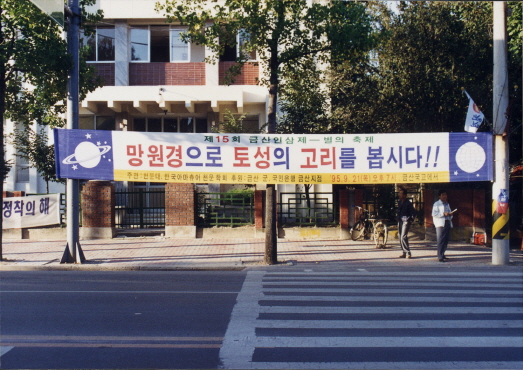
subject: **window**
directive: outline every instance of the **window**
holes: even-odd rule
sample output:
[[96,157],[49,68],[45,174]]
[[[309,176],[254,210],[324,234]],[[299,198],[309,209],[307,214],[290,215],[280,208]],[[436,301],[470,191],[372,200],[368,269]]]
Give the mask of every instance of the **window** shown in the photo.
[[114,27],[97,27],[93,36],[85,36],[82,31],[80,38],[82,46],[88,45],[91,48],[87,57],[87,61],[94,62],[98,62],[115,61],[115,32]]
[[83,116],[79,118],[79,129],[96,130],[109,130],[107,131],[115,130],[116,126],[115,122],[115,118],[110,116]]
[[181,36],[184,30],[182,29],[170,29],[171,51],[171,62],[186,62],[190,60],[190,57],[189,53],[190,49],[188,44],[182,41]]
[[168,26],[144,26],[142,27],[132,27],[130,35],[131,51],[131,61],[138,62],[190,62],[190,45],[181,40],[181,34],[185,30],[182,28],[171,28]]
[[150,62],[169,62],[169,26],[150,26]]
[[167,118],[135,118],[133,121],[133,131],[150,132],[164,132],[203,133],[208,132],[207,127],[207,119],[205,118],[184,117],[176,118]]
[[253,61],[257,59],[256,52],[255,50],[251,51],[244,51],[247,46],[248,48],[248,44],[250,40],[250,34],[242,30],[238,35],[238,40],[239,50],[238,55],[239,57],[239,52],[243,52],[245,57],[247,61]]
[[[242,132],[245,133],[258,133],[260,132],[259,123],[259,115],[245,115],[241,123],[242,123]],[[233,115],[236,120],[238,120],[243,116],[240,114],[235,114]]]
[[[245,49],[248,45],[250,38],[250,34],[241,29],[236,38],[236,44],[231,46],[232,45],[225,44],[222,54],[220,56],[220,62],[229,61],[236,61],[240,56],[240,52]],[[255,61],[257,58],[256,51],[249,51],[251,52],[244,51],[244,58],[248,61]]]
[[16,159],[16,172],[15,174],[16,178],[16,182],[29,182],[30,178],[29,169],[29,163],[27,158],[17,156]]
[[133,27],[130,32],[131,52],[131,61],[149,61],[149,32],[148,27]]

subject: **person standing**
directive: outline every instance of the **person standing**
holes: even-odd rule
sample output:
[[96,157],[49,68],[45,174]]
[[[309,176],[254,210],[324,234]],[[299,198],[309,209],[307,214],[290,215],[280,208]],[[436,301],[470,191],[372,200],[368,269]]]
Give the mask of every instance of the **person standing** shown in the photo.
[[452,226],[452,213],[448,200],[448,196],[446,190],[441,190],[438,192],[439,200],[434,203],[432,211],[433,223],[436,228],[437,244],[437,254],[439,262],[444,262],[448,259],[445,255]]
[[408,234],[411,223],[415,220],[416,212],[411,202],[407,197],[407,190],[401,186],[398,193],[399,200],[398,201],[397,217],[398,227],[398,236],[403,253],[398,258],[410,258],[412,257],[409,245]]

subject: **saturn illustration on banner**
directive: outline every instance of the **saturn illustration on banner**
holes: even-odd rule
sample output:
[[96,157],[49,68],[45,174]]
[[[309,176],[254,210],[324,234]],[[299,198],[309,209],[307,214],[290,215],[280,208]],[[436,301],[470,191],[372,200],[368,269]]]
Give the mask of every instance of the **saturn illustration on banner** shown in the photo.
[[78,164],[85,168],[93,168],[97,166],[106,153],[110,151],[111,147],[107,145],[100,145],[98,146],[93,143],[85,141],[78,144],[75,149],[74,153],[65,158],[62,162],[64,164]]

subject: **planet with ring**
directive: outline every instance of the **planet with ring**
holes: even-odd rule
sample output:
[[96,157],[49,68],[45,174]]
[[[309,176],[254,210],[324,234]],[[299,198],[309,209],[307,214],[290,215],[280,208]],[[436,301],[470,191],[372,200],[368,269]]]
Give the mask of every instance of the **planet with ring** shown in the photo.
[[106,153],[111,150],[111,146],[97,146],[93,143],[85,141],[87,142],[82,142],[75,148],[75,152],[66,158],[61,162],[64,164],[78,164],[85,168],[94,168],[100,163],[102,156]]

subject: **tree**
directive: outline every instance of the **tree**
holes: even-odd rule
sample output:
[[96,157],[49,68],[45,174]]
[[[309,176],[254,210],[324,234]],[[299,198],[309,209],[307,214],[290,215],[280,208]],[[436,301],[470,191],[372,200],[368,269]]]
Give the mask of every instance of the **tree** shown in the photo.
[[488,31],[492,21],[491,4],[484,2],[406,2],[401,2],[397,13],[389,11],[382,5],[374,8],[378,27],[385,36],[375,51],[376,58],[365,63],[353,65],[337,71],[333,74],[333,124],[338,132],[359,132],[363,129],[369,132],[417,132],[462,131],[468,103],[461,90],[464,86],[488,117],[491,111],[492,91],[492,39]]
[[[268,111],[268,133],[275,133],[277,129],[277,107],[280,82],[286,79],[291,72],[300,68],[313,57],[317,63],[325,63],[340,59],[350,60],[363,49],[368,49],[372,39],[371,35],[372,31],[370,20],[365,11],[365,6],[358,2],[333,1],[324,3],[311,3],[305,0],[226,0],[218,3],[201,0],[164,0],[156,5],[157,11],[161,11],[167,16],[169,21],[177,21],[188,27],[184,40],[207,46],[218,55],[222,54],[226,46],[236,45],[236,35],[240,35],[244,42],[236,60],[237,64],[231,72],[236,75],[248,59],[247,55],[252,52],[256,52],[258,61],[267,72],[260,83],[268,87],[269,96]],[[276,263],[276,229],[275,210],[272,197],[274,186],[270,183],[267,187],[266,240],[265,263]]]
[[295,134],[299,134],[324,133],[329,131],[329,106],[328,91],[323,84],[318,82],[325,81],[325,71],[320,70],[312,58],[304,64],[300,68],[294,69],[287,74],[287,78],[281,83],[280,93],[281,97],[280,102],[280,109],[282,114],[278,126],[278,133]]
[[231,111],[227,109],[224,115],[224,121],[219,123],[217,127],[214,126],[210,129],[215,133],[261,133],[262,129],[256,131],[252,131],[251,129],[244,126],[243,122],[247,115],[243,114],[238,117],[235,116]]
[[[67,73],[72,61],[71,56],[67,54],[65,40],[62,36],[62,29],[52,20],[28,0],[0,0],[0,121],[7,119],[26,125],[36,122],[43,125],[61,126],[62,122],[60,116],[67,108],[59,102],[66,100]],[[100,80],[94,77],[94,69],[83,63],[80,73],[81,77],[81,98],[100,85]],[[1,173],[5,176],[7,167],[5,155],[4,139],[2,145]],[[94,23],[102,18],[102,12],[91,14],[84,13],[86,19]],[[95,0],[83,0],[81,4],[82,8],[95,2]],[[0,240],[0,260],[2,257],[2,249]],[[4,190],[2,181],[0,187],[0,193]],[[3,123],[0,134],[4,137]]]
[[[522,150],[523,146],[522,109],[522,92],[523,86],[521,86],[523,82],[522,77],[522,63],[523,23],[522,16],[523,3],[519,2],[509,2],[508,6],[511,12],[507,20],[508,45],[509,63],[509,76],[511,84],[511,93],[509,119],[510,144],[509,151],[510,162],[514,164],[523,162],[523,154]],[[513,86],[518,86],[518,89],[512,89]]]
[[[333,70],[329,84],[332,94],[332,128],[334,132],[417,132],[462,131],[469,100],[461,93],[462,86],[467,90],[488,118],[492,117],[492,4],[488,2],[473,2],[461,1],[453,2],[401,2],[397,13],[388,10],[386,4],[370,4],[369,8],[376,19],[376,26],[383,36],[374,52],[375,58],[370,58],[357,64],[349,63]],[[518,161],[521,155],[521,87],[515,92],[512,86],[521,84],[521,23],[521,2],[508,2],[512,13],[508,18],[509,52],[509,76],[511,87],[511,162]],[[487,122],[480,130],[489,131]]]
[[54,145],[49,145],[48,137],[45,128],[41,127],[39,133],[30,127],[27,126],[22,129],[16,129],[14,133],[12,141],[18,152],[17,156],[27,159],[32,166],[35,167],[40,176],[43,178],[46,183],[46,192],[49,193],[49,181],[65,183],[65,179],[58,179],[56,175],[55,158]]

